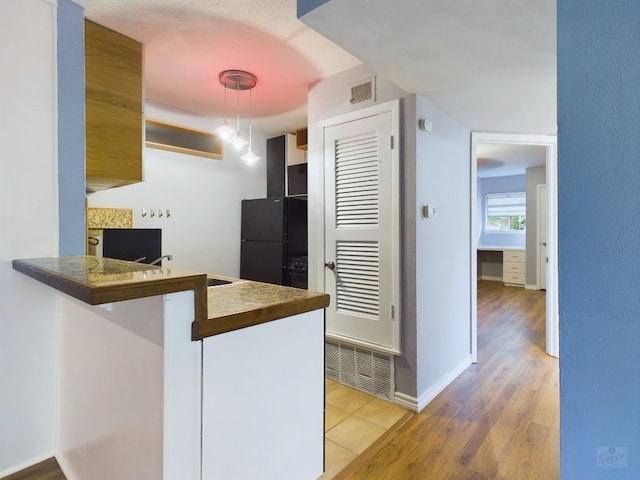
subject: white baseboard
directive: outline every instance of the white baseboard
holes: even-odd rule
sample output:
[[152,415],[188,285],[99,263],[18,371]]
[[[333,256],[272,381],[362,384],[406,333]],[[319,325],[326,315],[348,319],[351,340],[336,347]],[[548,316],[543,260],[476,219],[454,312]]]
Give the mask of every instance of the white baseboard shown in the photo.
[[394,403],[397,405],[406,409],[418,413],[418,401],[416,398],[402,393],[396,392],[394,395]]
[[56,456],[57,461],[67,480],[79,480],[75,472],[67,461],[65,455],[60,454]]
[[525,284],[525,286],[524,288],[528,290],[539,290],[538,286],[535,284],[533,285],[529,284]]
[[481,280],[485,280],[501,282],[503,281],[503,277],[501,276],[498,277],[494,276],[483,275],[478,278]]
[[417,398],[398,392],[394,393],[394,404],[415,412],[420,412],[440,393],[465,370],[472,364],[472,357],[469,355],[432,386],[424,392]]
[[34,458],[28,461],[16,466],[11,467],[4,471],[0,471],[0,478],[3,478],[27,468],[43,461],[55,456],[52,452],[44,456]]
[[472,357],[470,355],[464,359],[449,372],[431,387],[421,394],[418,400],[418,412],[423,409],[456,378],[472,364]]

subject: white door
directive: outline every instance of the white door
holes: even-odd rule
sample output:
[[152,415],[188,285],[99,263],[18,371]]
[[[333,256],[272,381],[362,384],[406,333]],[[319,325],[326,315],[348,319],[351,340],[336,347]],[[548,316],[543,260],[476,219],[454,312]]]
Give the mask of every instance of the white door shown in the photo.
[[325,196],[325,291],[331,295],[331,303],[326,312],[327,336],[347,340],[395,353],[399,353],[399,201],[399,157],[393,146],[394,116],[390,110],[324,128]]
[[546,282],[548,258],[547,251],[547,190],[546,185],[537,185],[537,259],[538,263],[537,267],[538,277],[538,288],[542,290],[546,290]]

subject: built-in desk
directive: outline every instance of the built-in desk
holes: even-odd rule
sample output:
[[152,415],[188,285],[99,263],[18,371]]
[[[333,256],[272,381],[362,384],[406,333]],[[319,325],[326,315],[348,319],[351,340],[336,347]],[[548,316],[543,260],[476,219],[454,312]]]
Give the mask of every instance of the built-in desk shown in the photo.
[[514,286],[524,286],[526,282],[526,249],[523,247],[513,247],[495,246],[477,245],[477,275],[478,279],[498,281],[502,281],[505,285]]

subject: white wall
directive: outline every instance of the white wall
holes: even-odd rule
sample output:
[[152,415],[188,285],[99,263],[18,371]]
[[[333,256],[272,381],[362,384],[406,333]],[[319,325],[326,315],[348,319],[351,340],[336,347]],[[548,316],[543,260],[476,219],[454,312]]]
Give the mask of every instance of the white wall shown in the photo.
[[[212,159],[149,148],[144,148],[144,182],[94,193],[88,196],[88,205],[94,207],[133,208],[134,212],[134,228],[162,228],[163,254],[173,254],[173,261],[165,264],[183,268],[237,277],[239,273],[241,200],[247,198],[260,198],[266,196],[266,148],[265,137],[262,133],[253,131],[254,152],[263,158],[255,164],[246,164],[232,148],[225,147],[224,160]],[[170,110],[157,105],[146,104],[145,108],[147,117],[201,130],[214,130],[222,120],[194,116]],[[171,216],[142,217],[141,208],[170,210]]]
[[[417,359],[417,398],[421,408],[470,364],[470,239],[470,134],[468,129],[437,108],[423,97],[417,95],[417,117],[406,117],[407,128],[416,128],[418,119],[427,118],[433,122],[433,130],[428,133],[417,130],[416,143],[416,202],[415,206],[416,238],[416,263]],[[436,218],[422,219],[420,207],[426,204],[436,206]]]
[[55,446],[56,400],[56,342],[57,328],[56,297],[53,290],[13,270],[10,261],[15,258],[57,256],[58,240],[56,130],[57,113],[55,84],[56,72],[56,7],[51,3],[40,0],[3,0],[0,4],[0,60],[3,72],[0,76],[0,370],[0,477],[29,464],[53,455]]
[[[377,77],[377,104],[401,98],[403,131],[401,142],[402,170],[402,321],[402,355],[396,358],[396,391],[403,399],[417,407],[418,403],[441,389],[470,362],[470,211],[469,130],[423,99],[411,95],[381,77]],[[317,83],[309,91],[309,247],[310,289],[324,290],[324,201],[322,131],[317,122],[361,108],[348,103],[349,86],[372,77],[374,73],[368,66],[362,65]],[[440,212],[435,220],[424,221],[419,217],[422,203],[435,204]],[[435,126],[429,135],[417,130],[417,118],[429,118]]]

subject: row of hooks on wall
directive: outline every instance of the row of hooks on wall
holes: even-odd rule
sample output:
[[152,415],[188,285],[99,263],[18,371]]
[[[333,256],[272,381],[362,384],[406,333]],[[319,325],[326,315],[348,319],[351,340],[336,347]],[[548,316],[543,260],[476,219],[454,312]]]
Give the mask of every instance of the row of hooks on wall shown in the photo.
[[141,211],[141,215],[142,217],[146,217],[148,216],[152,218],[156,217],[156,216],[160,218],[164,217],[168,218],[172,215],[170,209],[164,209],[142,208]]

